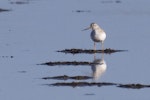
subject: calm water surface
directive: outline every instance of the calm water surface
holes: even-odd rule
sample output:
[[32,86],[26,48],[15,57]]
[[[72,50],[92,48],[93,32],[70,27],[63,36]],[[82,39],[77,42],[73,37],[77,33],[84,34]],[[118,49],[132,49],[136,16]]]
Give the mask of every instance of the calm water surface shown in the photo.
[[[78,54],[76,55],[66,54],[55,52],[58,50],[68,49],[72,48],[89,49],[93,49],[93,43],[90,38],[90,31],[80,31],[89,26],[91,22],[96,22],[107,32],[107,38],[105,42],[105,48],[109,48],[123,50],[129,50],[126,52],[120,52],[112,54],[105,54],[104,59],[107,66],[105,72],[96,80],[90,79],[84,81],[89,82],[108,82],[126,84],[136,84],[136,83],[148,85],[150,84],[149,74],[150,72],[149,61],[150,57],[149,50],[150,52],[149,42],[150,32],[149,28],[150,22],[149,18],[150,16],[149,5],[150,1],[142,0],[131,1],[129,0],[116,2],[116,0],[96,0],[92,1],[88,0],[86,2],[78,0],[74,1],[65,0],[61,1],[55,0],[0,0],[0,8],[9,9],[12,11],[4,12],[0,12],[0,59],[0,100],[39,100],[43,99],[46,100],[52,99],[59,100],[71,99],[75,100],[80,99],[93,99],[97,100],[102,99],[106,100],[111,99],[120,99],[124,100],[131,99],[142,100],[140,99],[149,100],[149,97],[150,88],[134,89],[121,88],[114,86],[104,86],[100,87],[94,86],[77,87],[61,86],[49,86],[44,84],[51,84],[59,82],[72,82],[77,80],[42,80],[43,77],[50,77],[63,75],[74,76],[82,75],[87,76],[92,76],[93,70],[92,72],[91,66],[56,66],[36,65],[50,61],[87,61],[91,62],[95,59],[93,54]],[[16,1],[29,2],[22,4],[16,4]],[[97,59],[101,59],[101,54],[96,54]],[[97,48],[100,49],[100,44],[97,44]]]

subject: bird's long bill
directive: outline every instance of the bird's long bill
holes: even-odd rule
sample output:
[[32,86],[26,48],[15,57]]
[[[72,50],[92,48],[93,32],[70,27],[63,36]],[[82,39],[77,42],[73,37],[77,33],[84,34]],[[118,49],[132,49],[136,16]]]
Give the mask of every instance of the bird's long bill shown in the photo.
[[83,31],[91,29],[91,27],[88,27],[88,28],[81,30]]

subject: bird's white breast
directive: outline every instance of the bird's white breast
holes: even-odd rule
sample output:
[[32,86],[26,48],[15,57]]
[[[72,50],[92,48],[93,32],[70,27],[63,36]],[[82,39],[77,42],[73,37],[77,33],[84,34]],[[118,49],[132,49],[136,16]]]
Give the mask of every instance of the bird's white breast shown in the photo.
[[95,42],[102,42],[106,39],[106,35],[104,31],[98,30],[93,30],[91,33],[91,39]]

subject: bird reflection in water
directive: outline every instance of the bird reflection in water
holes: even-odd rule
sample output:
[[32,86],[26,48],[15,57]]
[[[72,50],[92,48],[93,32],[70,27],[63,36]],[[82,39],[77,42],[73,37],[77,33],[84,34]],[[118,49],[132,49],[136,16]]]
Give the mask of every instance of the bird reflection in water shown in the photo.
[[104,54],[103,52],[100,59],[97,59],[95,53],[94,56],[94,60],[92,66],[91,64],[91,68],[93,72],[92,71],[92,76],[94,80],[98,80],[103,74],[106,70],[107,69],[107,65],[104,59]]

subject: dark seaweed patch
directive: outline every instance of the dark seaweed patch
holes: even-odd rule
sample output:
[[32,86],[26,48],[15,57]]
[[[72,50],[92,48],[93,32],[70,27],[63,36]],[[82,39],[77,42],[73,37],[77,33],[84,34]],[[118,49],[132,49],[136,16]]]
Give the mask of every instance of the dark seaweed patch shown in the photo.
[[138,89],[149,87],[150,87],[150,85],[146,85],[138,84],[121,84],[117,87],[125,88]]
[[69,53],[73,54],[84,53],[90,54],[99,53],[104,53],[109,54],[117,52],[121,52],[126,51],[128,50],[116,50],[108,48],[108,49],[103,50],[99,50],[85,49],[73,49],[75,48],[71,49],[59,50],[57,52]]
[[58,65],[75,65],[73,66],[82,65],[91,65],[95,63],[83,61],[59,61],[57,62],[48,62],[40,64],[41,65],[55,66]]
[[27,73],[27,71],[18,71],[18,73]]
[[10,4],[18,4],[19,5],[24,4],[28,4],[30,2],[26,1],[16,1],[14,2],[10,2]]
[[118,3],[122,3],[122,1],[121,0],[117,0],[114,2]]
[[0,58],[14,58],[14,56],[0,56]]
[[92,95],[96,95],[93,93],[87,93],[83,95],[89,96]]
[[62,75],[64,76],[60,76],[48,77],[43,77],[42,79],[48,80],[46,79],[51,79],[64,80],[72,79],[75,80],[83,80],[92,79],[92,77],[86,76],[72,76]]
[[71,12],[83,13],[86,12],[88,13],[92,11],[89,10],[76,10],[74,11]]
[[104,4],[109,4],[118,3],[122,3],[122,1],[120,0],[104,0],[100,2]]
[[0,12],[12,11],[9,9],[4,9],[0,8]]

